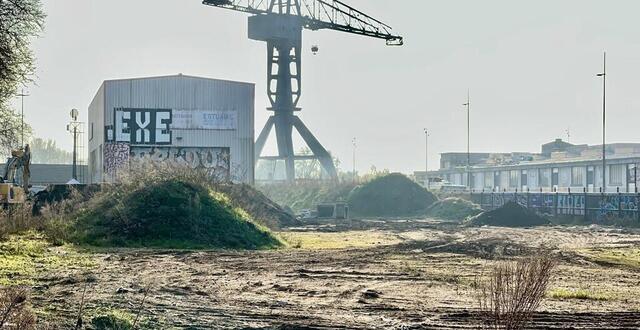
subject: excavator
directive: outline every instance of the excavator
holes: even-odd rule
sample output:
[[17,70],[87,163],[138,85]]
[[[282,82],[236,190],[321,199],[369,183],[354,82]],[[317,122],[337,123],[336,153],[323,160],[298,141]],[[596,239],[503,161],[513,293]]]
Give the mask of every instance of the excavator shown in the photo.
[[[5,209],[14,204],[21,204],[25,202],[27,198],[29,190],[30,170],[31,155],[28,143],[24,148],[21,148],[11,151],[11,157],[7,159],[4,175],[0,179],[0,207]],[[19,171],[23,171],[21,177],[18,176]]]

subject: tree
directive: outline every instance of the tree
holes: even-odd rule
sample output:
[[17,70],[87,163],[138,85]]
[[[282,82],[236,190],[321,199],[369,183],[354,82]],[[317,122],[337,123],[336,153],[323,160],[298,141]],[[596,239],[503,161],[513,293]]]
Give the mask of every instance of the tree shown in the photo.
[[72,161],[72,152],[67,151],[62,149],[57,146],[55,141],[50,139],[45,140],[40,138],[33,138],[30,144],[32,159],[32,163],[51,164],[70,164]]
[[[41,5],[40,0],[0,0],[0,151],[5,151],[18,144],[22,126],[20,119],[7,103],[14,97],[19,86],[30,81],[35,71],[34,56],[30,48],[31,39],[39,35],[43,28],[45,16]],[[25,131],[28,129],[25,124]]]

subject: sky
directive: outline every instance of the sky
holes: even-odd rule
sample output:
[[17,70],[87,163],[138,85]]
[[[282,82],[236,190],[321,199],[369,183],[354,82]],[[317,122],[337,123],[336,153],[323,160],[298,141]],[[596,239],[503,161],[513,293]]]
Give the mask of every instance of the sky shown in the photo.
[[[471,98],[471,152],[539,151],[542,144],[560,137],[574,143],[598,144],[602,139],[602,80],[595,75],[602,70],[603,51],[607,51],[607,142],[638,142],[638,125],[640,121],[640,97],[635,97],[640,87],[640,1],[545,0],[527,1],[503,0],[344,0],[349,4],[390,25],[406,40],[403,47],[389,47],[381,40],[333,31],[305,31],[303,38],[301,117],[327,149],[340,159],[344,170],[352,167],[352,139],[357,138],[356,165],[361,173],[372,167],[408,173],[425,168],[425,127],[429,130],[429,169],[438,168],[440,152],[466,151],[466,112],[463,106],[469,89]],[[55,139],[63,148],[71,149],[72,140],[65,128],[72,108],[80,108],[80,120],[86,120],[88,106],[103,80],[110,79],[179,74],[252,82],[256,84],[256,136],[268,117],[266,89],[266,47],[264,43],[247,39],[247,16],[242,13],[205,6],[198,0],[42,0],[48,16],[44,32],[33,44],[38,66],[35,84],[26,86],[25,116],[38,137]],[[319,45],[318,55],[311,54],[311,45]],[[266,152],[274,152],[275,146],[271,140]]]

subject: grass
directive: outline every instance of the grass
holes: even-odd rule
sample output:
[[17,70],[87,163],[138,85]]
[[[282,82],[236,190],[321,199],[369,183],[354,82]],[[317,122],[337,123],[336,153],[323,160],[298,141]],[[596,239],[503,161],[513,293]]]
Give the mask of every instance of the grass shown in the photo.
[[91,258],[80,254],[71,246],[67,245],[65,246],[55,247],[48,242],[43,234],[31,231],[25,233],[8,236],[4,241],[0,242],[0,285],[33,285],[38,274],[42,271],[49,271],[64,268],[90,268],[95,265]]
[[68,239],[73,242],[90,246],[107,247],[147,247],[171,249],[267,249],[281,247],[284,243],[266,228],[254,222],[250,215],[241,208],[233,206],[229,198],[225,194],[215,191],[205,184],[174,178],[160,178],[137,185],[127,185],[115,186],[100,193],[83,205],[74,213],[60,216],[67,223]]
[[612,299],[611,296],[583,289],[575,289],[557,288],[548,292],[547,296],[554,299],[566,300],[569,299],[583,300],[602,301],[606,301]]
[[133,329],[133,324],[136,316],[128,312],[116,309],[106,311],[100,311],[96,313],[96,315],[91,318],[91,323],[94,329],[99,330],[126,330]]
[[290,247],[296,248],[313,250],[328,249],[363,248],[376,246],[397,244],[401,241],[391,234],[377,231],[350,231],[348,232],[292,232],[280,233],[280,236],[289,243]]
[[582,250],[581,252],[594,262],[636,269],[640,269],[640,248],[632,248],[627,248],[594,249]]

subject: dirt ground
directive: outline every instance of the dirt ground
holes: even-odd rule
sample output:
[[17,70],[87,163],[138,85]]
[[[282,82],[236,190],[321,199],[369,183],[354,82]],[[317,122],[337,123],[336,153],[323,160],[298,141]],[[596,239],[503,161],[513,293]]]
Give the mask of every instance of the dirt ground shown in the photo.
[[[291,244],[290,248],[274,251],[228,252],[188,252],[135,250],[85,251],[94,261],[94,267],[39,272],[33,296],[34,307],[42,317],[71,325],[77,315],[84,286],[88,280],[84,314],[108,309],[136,313],[148,287],[141,315],[144,325],[150,328],[167,329],[423,329],[441,328],[475,329],[480,327],[473,283],[492,263],[520,256],[533,255],[550,248],[559,261],[549,292],[529,328],[580,328],[597,329],[640,328],[640,231],[622,230],[597,227],[543,227],[527,229],[495,228],[464,228],[454,224],[427,220],[408,220],[351,221],[339,224],[316,223],[281,233]],[[574,297],[566,292],[582,292]]]

